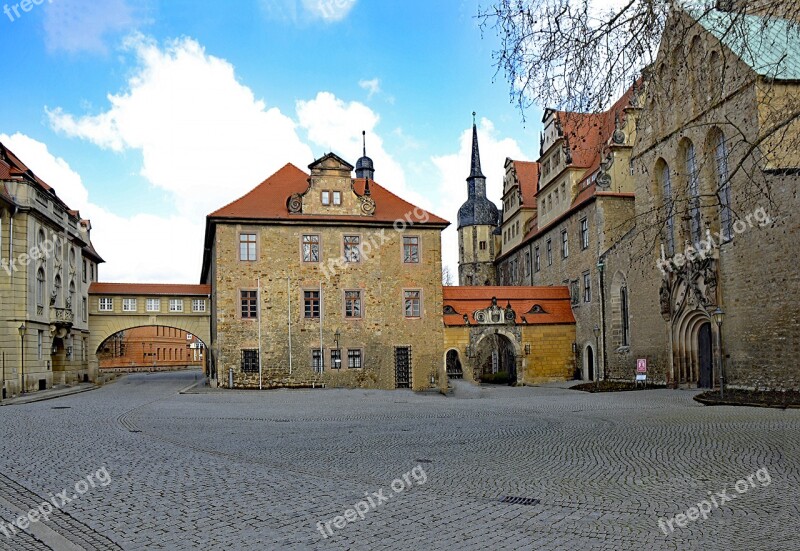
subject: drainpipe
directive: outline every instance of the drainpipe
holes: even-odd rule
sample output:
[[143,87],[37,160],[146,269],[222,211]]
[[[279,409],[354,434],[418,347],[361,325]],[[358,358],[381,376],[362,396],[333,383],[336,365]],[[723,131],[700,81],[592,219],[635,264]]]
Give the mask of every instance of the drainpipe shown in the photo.
[[[604,289],[604,267],[605,267],[602,256],[601,256],[597,264],[597,268],[599,272],[601,313],[600,311],[600,335],[602,363],[602,379],[605,379],[607,364],[606,358],[605,327],[605,312]],[[597,379],[601,378],[600,374],[598,374]]]

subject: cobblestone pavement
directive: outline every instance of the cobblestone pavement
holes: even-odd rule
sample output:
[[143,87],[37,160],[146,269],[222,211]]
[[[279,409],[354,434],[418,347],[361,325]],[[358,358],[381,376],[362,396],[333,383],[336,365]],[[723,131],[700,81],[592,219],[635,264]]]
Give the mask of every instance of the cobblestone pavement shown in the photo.
[[[693,392],[661,390],[593,395],[560,388],[460,388],[451,396],[365,390],[200,391],[178,394],[195,380],[196,372],[130,375],[96,391],[0,409],[0,518],[6,523],[105,466],[112,483],[88,489],[31,531],[0,537],[0,550],[131,550],[400,549],[404,550],[629,549],[800,549],[797,527],[800,516],[800,410],[705,407],[692,401]],[[664,535],[658,523],[714,497],[719,508]],[[366,498],[365,493],[387,497],[340,529],[329,523],[333,536],[323,537],[325,524]],[[503,496],[530,498],[524,503],[503,503]],[[764,467],[770,479],[749,477]],[[417,466],[417,478],[401,476]]]

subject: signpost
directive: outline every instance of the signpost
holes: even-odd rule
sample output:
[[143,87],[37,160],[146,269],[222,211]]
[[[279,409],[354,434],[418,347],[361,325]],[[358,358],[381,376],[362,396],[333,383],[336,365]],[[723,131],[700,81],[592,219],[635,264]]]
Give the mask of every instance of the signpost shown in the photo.
[[636,375],[635,382],[637,385],[640,380],[646,387],[647,367],[647,360],[643,358],[641,358],[637,360]]

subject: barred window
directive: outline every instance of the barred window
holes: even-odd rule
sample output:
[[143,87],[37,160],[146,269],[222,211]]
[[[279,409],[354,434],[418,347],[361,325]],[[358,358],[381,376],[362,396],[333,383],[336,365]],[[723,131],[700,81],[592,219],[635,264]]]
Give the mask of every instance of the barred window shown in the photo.
[[312,349],[312,368],[315,373],[323,373],[324,367],[322,360],[322,353],[320,349]]
[[340,369],[342,365],[341,364],[341,349],[332,349],[330,353],[331,359],[331,368],[336,369]]
[[259,351],[256,349],[241,349],[241,371],[245,373],[258,373],[259,369]]

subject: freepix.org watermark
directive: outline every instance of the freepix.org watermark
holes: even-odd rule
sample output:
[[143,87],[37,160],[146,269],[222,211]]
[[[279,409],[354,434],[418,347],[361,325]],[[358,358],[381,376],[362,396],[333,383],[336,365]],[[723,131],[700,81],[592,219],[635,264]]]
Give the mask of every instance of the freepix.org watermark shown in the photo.
[[703,260],[712,255],[714,250],[718,248],[720,244],[731,240],[734,236],[742,233],[757,224],[761,227],[771,224],[772,220],[763,207],[759,207],[742,219],[736,220],[732,227],[733,233],[727,236],[724,229],[713,234],[710,230],[706,230],[706,238],[694,244],[688,244],[683,253],[678,253],[669,258],[665,257],[665,252],[662,245],[661,257],[656,261],[656,265],[663,275],[678,270],[688,262],[696,260]]
[[[3,7],[3,11],[12,23],[21,16],[20,10],[24,13],[30,12],[34,7],[43,4],[46,0],[22,0],[19,2],[11,5],[5,4]],[[52,3],[52,0],[47,0],[48,3]]]
[[376,492],[365,492],[365,498],[356,503],[342,514],[324,522],[317,522],[316,527],[325,539],[334,535],[334,530],[341,530],[349,523],[364,519],[367,513],[387,502],[394,496],[400,494],[416,485],[423,485],[427,480],[427,475],[422,466],[418,465],[401,476],[393,480],[390,486],[391,491],[380,489]]
[[20,267],[27,267],[33,261],[48,258],[56,247],[56,241],[47,238],[46,240],[31,248],[28,252],[20,254],[16,258],[0,260],[0,266],[9,276],[20,269]]
[[74,484],[72,490],[68,488],[54,494],[49,494],[50,500],[41,503],[38,507],[29,510],[26,514],[21,516],[11,523],[0,522],[0,532],[10,539],[19,530],[27,530],[34,522],[48,521],[53,512],[76,500],[91,489],[98,486],[105,487],[111,483],[111,476],[104,465],[95,472],[89,474]]
[[675,526],[682,528],[686,527],[689,523],[700,519],[705,520],[714,510],[719,508],[724,504],[731,501],[741,495],[756,487],[756,480],[763,487],[769,486],[771,482],[771,477],[766,467],[762,467],[745,478],[738,480],[734,485],[735,492],[726,488],[714,493],[708,491],[708,498],[687,509],[684,513],[680,513],[668,518],[659,518],[658,525],[665,535],[669,535],[675,531]]
[[[385,243],[392,240],[386,229],[373,232],[363,239],[349,251],[337,258],[330,258],[321,268],[323,274],[328,280],[340,270],[347,269],[351,264],[368,260]],[[411,211],[405,213],[404,217],[395,220],[392,227],[395,232],[400,233],[416,224],[424,224],[430,220],[430,214],[423,209],[416,207]]]

